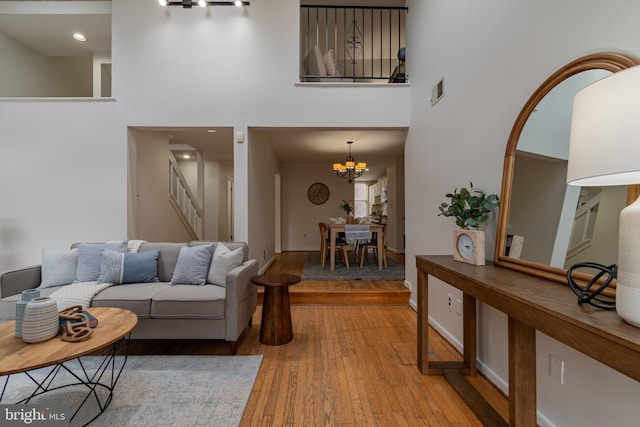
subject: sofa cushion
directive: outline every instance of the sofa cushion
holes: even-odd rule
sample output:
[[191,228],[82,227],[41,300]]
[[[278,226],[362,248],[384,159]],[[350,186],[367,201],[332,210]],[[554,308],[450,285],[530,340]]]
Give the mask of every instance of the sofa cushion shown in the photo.
[[185,246],[180,249],[173,276],[170,283],[173,285],[180,284],[205,285],[212,257],[213,244],[198,246]]
[[132,283],[158,282],[158,271],[157,262],[159,255],[159,250],[154,250],[142,253],[125,253],[109,250],[105,250],[102,254],[100,275],[97,280],[98,284],[103,283],[125,284]]
[[203,319],[224,319],[226,289],[221,287],[209,284],[201,286],[195,286],[180,284],[165,288],[153,297],[151,308],[151,318],[180,318]]
[[243,248],[238,248],[232,251],[222,243],[219,243],[216,248],[211,263],[208,274],[207,282],[217,285],[226,287],[226,276],[228,272],[239,266],[243,263]]
[[238,248],[243,248],[243,262],[248,260],[249,255],[248,250],[248,244],[245,242],[231,242],[223,241],[219,242],[205,241],[191,241],[188,246],[198,246],[208,244],[213,244],[213,251],[214,253],[216,248],[217,244],[224,244],[228,249],[233,251]]
[[160,250],[160,254],[158,260],[158,277],[160,282],[170,282],[173,275],[178,256],[181,248],[187,244],[185,243],[176,243],[154,242],[145,242],[140,246],[139,253],[156,250]]
[[101,259],[102,252],[105,250],[113,250],[121,252],[127,252],[127,241],[123,241],[121,242],[97,243],[81,243],[77,245],[78,253],[78,262],[76,278],[76,282],[84,282],[97,281],[100,273]]
[[151,309],[152,299],[163,291],[171,287],[168,283],[156,282],[151,283],[138,283],[119,286],[112,286],[98,293],[93,299],[91,305],[93,307],[116,307],[130,310],[136,314],[139,318],[149,318],[151,315]]
[[70,284],[76,280],[78,261],[78,249],[73,249],[66,251],[56,251],[45,249],[42,250],[41,281],[40,288]]

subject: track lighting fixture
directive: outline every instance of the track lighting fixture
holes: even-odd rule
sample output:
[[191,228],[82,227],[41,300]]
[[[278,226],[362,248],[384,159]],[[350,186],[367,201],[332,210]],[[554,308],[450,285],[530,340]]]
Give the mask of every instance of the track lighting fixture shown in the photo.
[[231,1],[216,1],[194,0],[182,0],[178,1],[158,0],[158,3],[162,6],[181,6],[184,8],[192,8],[194,3],[201,7],[214,6],[237,6],[235,7],[249,6],[251,1],[243,1],[239,0]]

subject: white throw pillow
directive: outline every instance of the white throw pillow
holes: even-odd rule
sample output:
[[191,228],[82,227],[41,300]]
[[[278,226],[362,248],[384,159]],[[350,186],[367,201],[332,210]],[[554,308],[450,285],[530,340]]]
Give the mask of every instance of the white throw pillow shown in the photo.
[[221,286],[226,287],[226,276],[228,272],[243,264],[243,257],[244,255],[242,246],[232,251],[220,242],[216,247],[208,274],[207,282]]
[[327,75],[328,76],[335,76],[339,73],[337,73],[337,68],[335,60],[335,55],[333,49],[329,49],[326,53],[324,57],[324,61],[326,69]]
[[49,287],[70,284],[75,281],[78,262],[78,249],[73,249],[61,252],[46,249],[42,249],[41,281],[40,288],[44,288]]

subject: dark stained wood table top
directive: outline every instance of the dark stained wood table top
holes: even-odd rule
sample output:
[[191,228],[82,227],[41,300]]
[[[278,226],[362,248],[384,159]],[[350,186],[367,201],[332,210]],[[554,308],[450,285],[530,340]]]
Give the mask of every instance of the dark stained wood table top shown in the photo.
[[301,277],[297,275],[285,273],[266,273],[261,275],[255,276],[251,278],[252,283],[256,285],[268,287],[275,287],[290,286],[295,284],[301,281]]

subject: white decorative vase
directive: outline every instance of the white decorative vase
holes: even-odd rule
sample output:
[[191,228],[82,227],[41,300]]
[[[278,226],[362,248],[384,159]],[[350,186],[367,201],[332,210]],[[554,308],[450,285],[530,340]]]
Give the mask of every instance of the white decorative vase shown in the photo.
[[59,327],[59,318],[57,305],[55,301],[48,297],[38,297],[30,301],[26,306],[22,324],[22,337],[25,342],[30,343],[34,343],[47,340],[57,335]]

